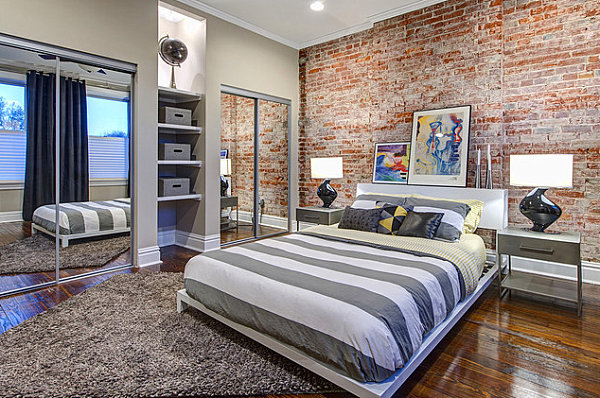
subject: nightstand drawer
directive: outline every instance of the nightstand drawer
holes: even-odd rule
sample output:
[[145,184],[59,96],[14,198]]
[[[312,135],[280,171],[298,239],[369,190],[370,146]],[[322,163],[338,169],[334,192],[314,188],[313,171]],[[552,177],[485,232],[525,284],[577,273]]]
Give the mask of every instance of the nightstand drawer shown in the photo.
[[296,216],[297,220],[302,222],[306,222],[318,224],[328,224],[329,214],[325,212],[316,211],[312,211],[307,209],[297,209]]
[[296,220],[299,222],[303,222],[326,225],[331,225],[339,222],[344,211],[344,209],[325,209],[314,206],[310,207],[298,208],[296,210]]
[[577,265],[580,258],[579,245],[574,243],[544,239],[529,238],[516,236],[502,235],[498,235],[498,240],[497,244],[499,253],[554,262]]

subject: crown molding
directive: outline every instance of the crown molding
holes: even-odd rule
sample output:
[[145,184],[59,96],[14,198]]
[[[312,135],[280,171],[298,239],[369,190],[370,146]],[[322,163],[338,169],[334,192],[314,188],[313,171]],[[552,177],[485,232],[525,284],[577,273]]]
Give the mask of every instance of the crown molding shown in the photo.
[[415,0],[408,4],[380,13],[369,16],[366,22],[360,23],[341,30],[306,41],[300,43],[290,40],[237,17],[208,5],[198,0],[174,0],[179,3],[184,4],[197,10],[219,18],[272,40],[298,50],[304,48],[334,40],[372,28],[375,23],[446,1],[447,0]]
[[355,25],[338,31],[303,42],[299,44],[299,49],[301,49],[328,42],[333,40],[369,29],[373,27],[373,22],[368,21],[361,24]]
[[447,0],[416,0],[412,2],[403,6],[399,7],[380,13],[368,17],[370,22],[374,23],[378,22],[421,9],[437,4],[441,3]]
[[176,0],[176,2],[186,5],[200,11],[222,19],[228,22],[265,37],[272,40],[293,48],[296,49],[300,49],[299,44],[291,40],[286,39],[278,35],[230,14],[203,3],[198,0]]

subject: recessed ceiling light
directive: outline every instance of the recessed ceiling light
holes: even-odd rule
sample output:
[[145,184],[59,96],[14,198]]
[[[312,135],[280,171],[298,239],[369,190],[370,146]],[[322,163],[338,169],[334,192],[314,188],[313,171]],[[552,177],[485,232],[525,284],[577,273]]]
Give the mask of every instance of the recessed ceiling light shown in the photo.
[[316,0],[318,1],[313,1],[310,5],[311,10],[316,11],[321,11],[324,9],[324,5],[322,1]]

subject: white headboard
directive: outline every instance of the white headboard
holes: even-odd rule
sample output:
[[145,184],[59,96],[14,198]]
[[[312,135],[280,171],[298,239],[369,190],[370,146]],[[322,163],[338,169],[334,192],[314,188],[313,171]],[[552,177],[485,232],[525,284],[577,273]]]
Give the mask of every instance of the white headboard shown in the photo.
[[432,197],[452,199],[474,199],[482,201],[484,205],[482,216],[479,226],[480,228],[497,230],[506,228],[508,224],[508,191],[501,189],[484,189],[426,186],[415,185],[385,184],[359,183],[357,186],[357,196],[364,193],[403,194],[419,194]]

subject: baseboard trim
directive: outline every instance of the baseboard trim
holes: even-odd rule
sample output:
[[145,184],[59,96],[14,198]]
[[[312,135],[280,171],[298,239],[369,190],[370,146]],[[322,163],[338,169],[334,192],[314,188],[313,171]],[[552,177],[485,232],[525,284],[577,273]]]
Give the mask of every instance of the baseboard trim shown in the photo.
[[23,221],[22,215],[22,211],[10,211],[6,212],[0,212],[0,223],[5,222],[18,222]]
[[[546,262],[541,260],[529,259],[513,256],[512,259],[512,269],[516,271],[531,273],[546,276],[576,281],[576,267],[572,265]],[[584,283],[600,285],[600,263],[587,261],[582,261],[582,279]],[[495,252],[488,251],[488,259],[495,259]]]
[[157,238],[157,242],[159,247],[163,247],[177,244],[176,241],[175,234],[176,230],[174,226],[172,227],[158,228]]
[[160,250],[159,246],[153,246],[149,247],[143,248],[138,249],[138,258],[137,267],[145,267],[158,264],[162,264],[160,257]]
[[175,232],[175,244],[183,247],[188,249],[195,250],[201,252],[206,252],[219,249],[220,247],[220,234],[215,234],[206,236],[177,230]]
[[[284,217],[263,214],[261,225],[266,226],[288,230],[288,218]],[[249,222],[247,223],[252,223],[252,212],[244,211],[240,211],[239,214],[240,221]],[[231,217],[235,219],[235,211],[231,212]]]

